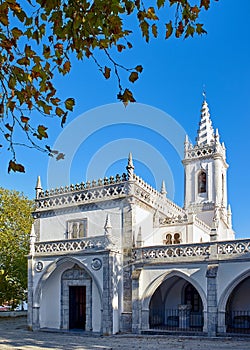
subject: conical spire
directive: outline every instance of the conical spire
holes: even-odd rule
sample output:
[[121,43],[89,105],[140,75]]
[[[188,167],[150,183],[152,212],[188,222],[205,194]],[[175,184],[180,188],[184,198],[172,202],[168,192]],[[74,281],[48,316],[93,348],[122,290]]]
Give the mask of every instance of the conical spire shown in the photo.
[[39,175],[37,178],[36,188],[35,186],[36,193],[36,197],[38,200],[39,195],[42,191],[41,179]]
[[128,164],[126,168],[127,169],[128,179],[131,180],[133,179],[134,167],[132,158],[132,154],[130,151],[128,158]]
[[209,108],[206,99],[204,98],[201,111],[201,118],[198,131],[197,138],[196,137],[197,145],[199,146],[207,144],[210,144],[214,142],[214,131],[210,117]]
[[107,214],[105,223],[104,227],[106,235],[107,234],[111,234],[112,228],[111,219],[110,221],[110,216],[111,215]]
[[166,195],[167,193],[166,189],[165,182],[166,181],[162,180],[161,191],[160,191],[162,195]]

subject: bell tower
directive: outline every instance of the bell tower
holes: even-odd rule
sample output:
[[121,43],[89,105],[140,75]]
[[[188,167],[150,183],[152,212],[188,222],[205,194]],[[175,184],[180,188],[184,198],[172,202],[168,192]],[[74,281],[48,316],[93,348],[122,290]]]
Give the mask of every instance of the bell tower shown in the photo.
[[183,163],[185,171],[185,200],[184,207],[189,213],[193,213],[206,224],[211,227],[211,240],[224,239],[233,239],[234,235],[231,222],[231,210],[227,203],[227,173],[228,165],[226,161],[226,151],[224,143],[220,143],[220,138],[218,130],[214,130],[210,116],[209,108],[205,97],[201,109],[201,116],[195,144],[193,145],[189,140],[187,136],[184,145],[184,158]]

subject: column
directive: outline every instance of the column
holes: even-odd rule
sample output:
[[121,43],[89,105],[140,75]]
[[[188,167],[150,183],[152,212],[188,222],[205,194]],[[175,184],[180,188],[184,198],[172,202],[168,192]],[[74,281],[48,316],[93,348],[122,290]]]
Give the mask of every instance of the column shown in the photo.
[[207,270],[206,276],[207,278],[207,327],[208,337],[212,337],[216,336],[217,330],[218,319],[217,314],[217,275],[218,267],[217,263],[212,265],[208,265]]
[[138,270],[134,270],[132,274],[132,332],[137,334],[140,333],[141,329],[140,313],[140,309],[139,290],[139,278],[141,273],[141,269],[136,269]]

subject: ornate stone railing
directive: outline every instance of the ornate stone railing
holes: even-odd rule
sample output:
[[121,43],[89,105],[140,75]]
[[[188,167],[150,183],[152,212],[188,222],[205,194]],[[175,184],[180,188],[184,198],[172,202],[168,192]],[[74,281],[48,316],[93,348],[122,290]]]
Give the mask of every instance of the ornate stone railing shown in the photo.
[[248,254],[250,260],[250,239],[245,240],[241,240],[227,241],[190,244],[166,245],[146,247],[137,248],[133,249],[133,255],[132,253],[134,263],[154,263],[172,261],[176,259],[182,259],[186,260],[190,259],[194,260],[215,259],[225,259],[235,257],[240,257],[243,255]]
[[36,201],[37,212],[38,210],[44,211],[67,206],[81,205],[86,203],[90,203],[132,195],[136,197],[140,200],[150,205],[163,213],[167,216],[178,216],[185,217],[185,211],[180,207],[167,198],[158,191],[141,179],[141,178],[134,174],[133,175],[132,179],[128,179],[128,175],[124,173],[121,176],[117,174],[115,177],[111,176],[108,178],[100,179],[97,181],[93,180],[92,182],[88,181],[86,183],[82,183],[39,192]]
[[196,145],[194,146],[191,144],[189,144],[187,148],[185,150],[185,159],[190,159],[199,158],[210,157],[212,154],[219,153],[225,157],[225,147],[223,143],[221,145],[219,142],[211,145],[204,145],[200,146]]
[[135,182],[134,194],[142,200],[151,205],[157,209],[161,211],[167,215],[171,213],[172,214],[183,216],[185,215],[185,211],[180,207],[174,203],[165,196],[148,184],[142,179],[138,176],[134,174],[133,179]]
[[100,179],[97,181],[88,182],[79,184],[62,187],[45,191],[40,193],[38,198],[36,202],[37,209],[48,209],[56,207],[64,206],[77,205],[92,202],[99,201],[103,199],[110,198],[110,199],[127,194],[127,188],[126,183],[127,179],[126,174],[121,175],[123,176],[117,175],[114,177],[112,176],[109,178]]
[[112,244],[110,240],[107,236],[98,236],[89,238],[81,239],[75,239],[55,241],[38,242],[34,244],[34,249],[35,255],[39,255],[48,254],[58,255],[67,253],[71,253],[90,250],[99,250],[108,249]]

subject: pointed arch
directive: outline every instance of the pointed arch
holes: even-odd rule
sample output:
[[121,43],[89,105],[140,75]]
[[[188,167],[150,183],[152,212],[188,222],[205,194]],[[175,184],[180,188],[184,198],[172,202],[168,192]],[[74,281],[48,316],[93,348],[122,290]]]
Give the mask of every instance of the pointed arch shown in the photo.
[[220,298],[218,305],[218,311],[224,313],[226,310],[226,306],[230,296],[236,287],[247,278],[250,277],[250,270],[247,270],[240,275],[235,278],[229,285],[225,286],[225,289]]
[[100,300],[102,305],[103,301],[102,294],[102,290],[100,285],[98,281],[94,275],[82,262],[77,259],[73,257],[64,257],[57,259],[48,265],[45,270],[38,283],[34,294],[34,301],[33,303],[35,307],[39,307],[40,303],[41,293],[44,286],[49,277],[61,266],[65,263],[65,265],[71,263],[72,265],[76,264],[80,267],[86,271],[96,284]]
[[205,170],[201,169],[200,171],[199,169],[197,181],[198,185],[198,194],[207,193],[207,174]]
[[144,292],[142,296],[142,310],[149,310],[149,307],[150,301],[154,293],[161,284],[167,280],[173,277],[177,277],[181,278],[185,280],[195,287],[199,294],[201,298],[203,305],[203,311],[206,312],[207,310],[207,302],[206,295],[202,288],[197,282],[196,280],[195,280],[186,273],[183,272],[179,270],[173,270],[164,273],[159,276],[152,281],[149,285]]

